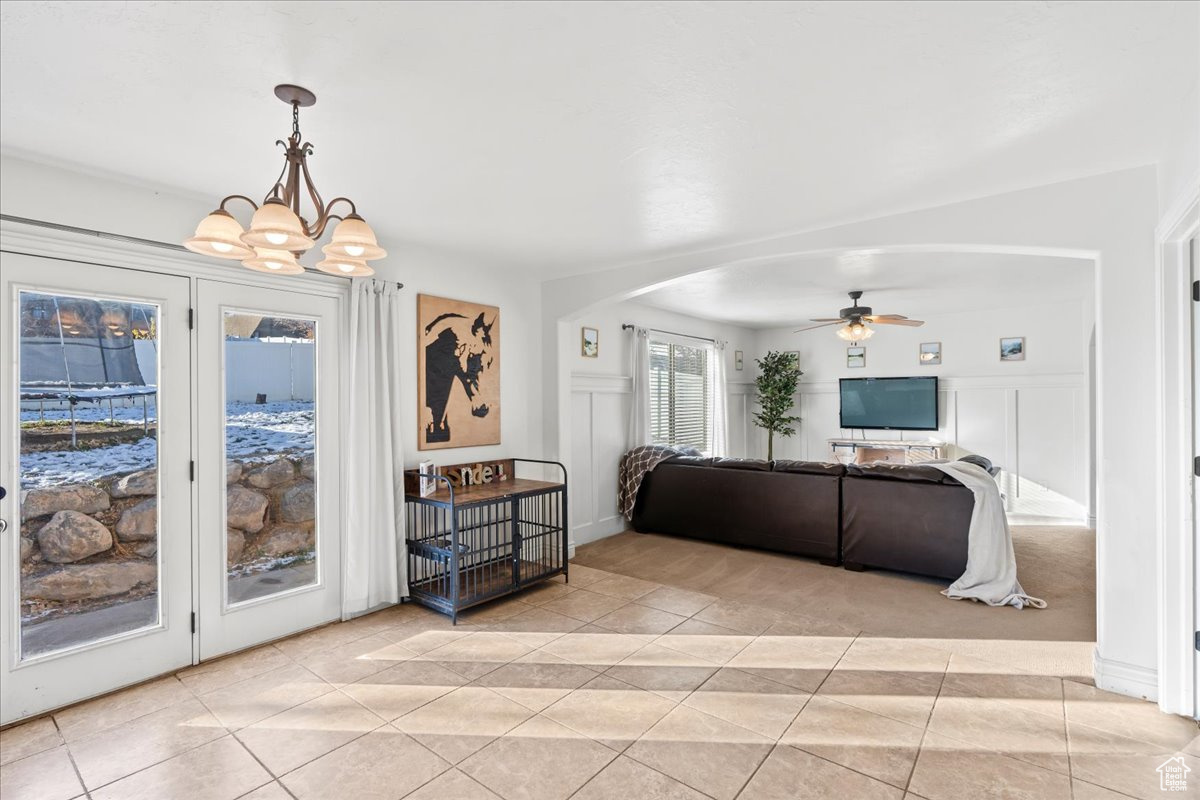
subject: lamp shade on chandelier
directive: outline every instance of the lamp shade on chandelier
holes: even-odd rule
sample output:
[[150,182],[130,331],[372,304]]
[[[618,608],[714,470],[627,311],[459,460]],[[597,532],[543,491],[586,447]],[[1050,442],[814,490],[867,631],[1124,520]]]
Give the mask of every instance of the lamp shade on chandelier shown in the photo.
[[[317,99],[313,93],[301,87],[285,84],[274,88],[277,97],[293,107],[293,129],[290,138],[276,142],[285,148],[285,164],[277,180],[260,205],[244,195],[231,195],[225,198],[217,209],[201,220],[193,236],[183,242],[184,247],[199,254],[240,261],[246,268],[273,274],[302,274],[305,270],[297,258],[315,246],[330,223],[336,220],[330,242],[321,248],[326,257],[315,265],[318,270],[344,277],[362,277],[375,274],[368,262],[387,256],[370,227],[357,213],[354,203],[345,197],[337,197],[325,204],[311,179],[306,157],[313,152],[312,144],[303,141],[299,128],[299,108],[313,105]],[[248,231],[225,208],[233,200],[243,201],[254,209]],[[307,193],[313,207],[313,221],[309,222],[301,214],[301,194]],[[339,203],[349,207],[349,212],[342,217],[331,212]]]

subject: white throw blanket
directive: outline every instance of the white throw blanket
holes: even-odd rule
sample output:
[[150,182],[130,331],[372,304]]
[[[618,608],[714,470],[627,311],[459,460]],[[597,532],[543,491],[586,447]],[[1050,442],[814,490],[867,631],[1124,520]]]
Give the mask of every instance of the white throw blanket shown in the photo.
[[1019,609],[1025,607],[1046,608],[1045,601],[1026,594],[1018,580],[1011,535],[998,487],[988,471],[975,464],[957,461],[929,464],[954,478],[973,492],[974,504],[968,534],[968,555],[965,573],[942,593],[952,599],[972,599],[994,606],[1011,605]]

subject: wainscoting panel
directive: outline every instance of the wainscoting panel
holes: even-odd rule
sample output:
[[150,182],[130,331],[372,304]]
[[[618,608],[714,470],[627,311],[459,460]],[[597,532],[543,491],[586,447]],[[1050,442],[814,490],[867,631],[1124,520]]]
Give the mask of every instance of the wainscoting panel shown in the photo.
[[[572,376],[572,429],[570,489],[571,547],[611,535],[625,529],[626,523],[617,508],[617,468],[626,444],[632,386],[629,377],[577,374]],[[753,384],[732,382],[728,384],[727,403],[729,455],[744,458],[756,432],[750,416],[753,403]]]

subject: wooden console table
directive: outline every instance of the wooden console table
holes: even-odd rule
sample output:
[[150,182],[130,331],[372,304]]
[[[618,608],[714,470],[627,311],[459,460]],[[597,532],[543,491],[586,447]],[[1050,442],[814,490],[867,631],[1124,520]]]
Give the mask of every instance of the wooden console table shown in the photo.
[[945,458],[946,443],[927,440],[922,441],[873,440],[836,438],[829,439],[830,453],[833,461],[841,463],[856,463],[861,464],[881,462],[899,464],[916,464]]

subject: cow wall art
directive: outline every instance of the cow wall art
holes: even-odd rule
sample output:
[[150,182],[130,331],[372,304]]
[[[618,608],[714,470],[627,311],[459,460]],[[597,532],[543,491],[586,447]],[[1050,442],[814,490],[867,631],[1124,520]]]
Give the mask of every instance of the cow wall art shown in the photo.
[[420,451],[471,446],[500,444],[500,334],[498,307],[425,295],[417,295],[419,424],[418,441]]

